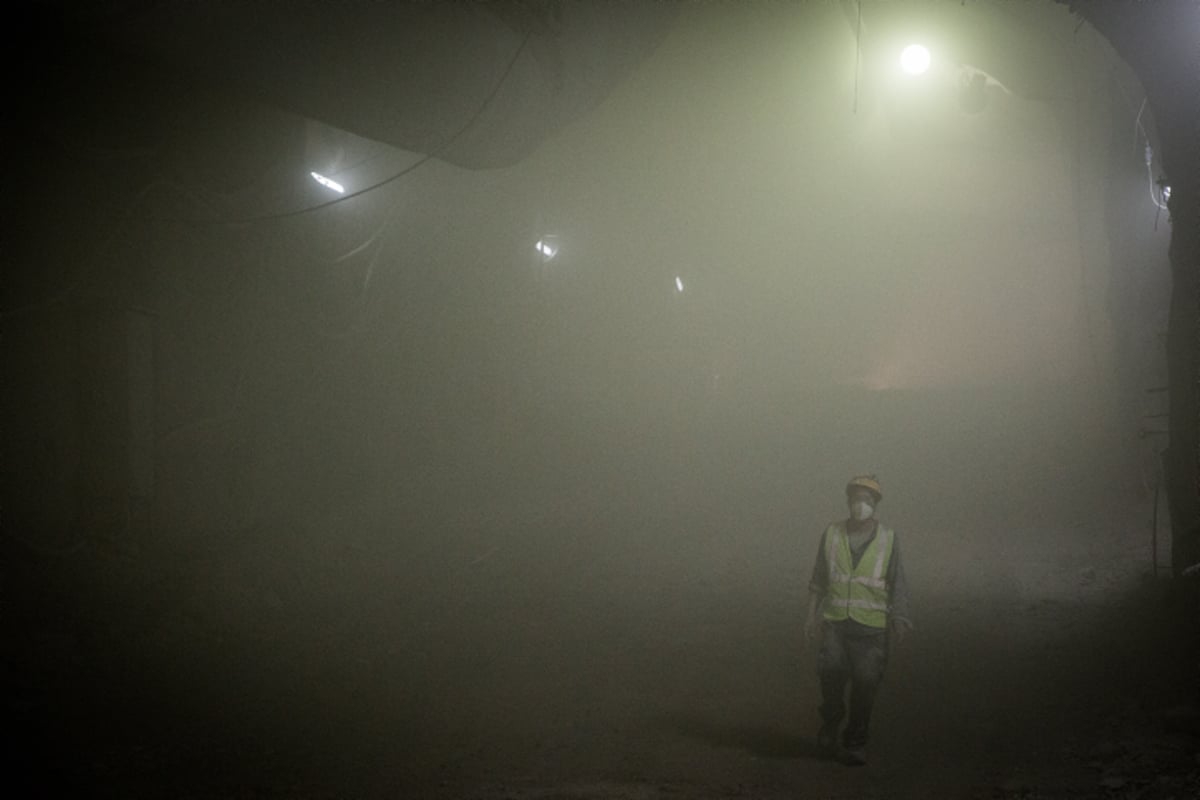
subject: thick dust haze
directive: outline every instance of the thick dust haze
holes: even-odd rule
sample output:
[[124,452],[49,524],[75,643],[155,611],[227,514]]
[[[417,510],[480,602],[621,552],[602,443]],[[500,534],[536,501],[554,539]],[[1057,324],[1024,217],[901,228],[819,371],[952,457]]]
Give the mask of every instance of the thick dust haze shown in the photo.
[[[550,786],[622,793],[637,785],[915,795],[1007,777],[1013,764],[1043,764],[1106,719],[1096,700],[1105,673],[1146,667],[1094,644],[1107,612],[1149,569],[1149,524],[1160,440],[1143,434],[1160,411],[1167,295],[1166,225],[1147,201],[1141,151],[1130,157],[1139,90],[1100,37],[1053,4],[989,7],[1003,36],[1027,36],[1017,87],[992,75],[982,109],[966,106],[951,77],[908,78],[890,67],[898,3],[867,15],[858,56],[854,15],[835,4],[686,4],[657,48],[605,99],[513,166],[471,170],[432,159],[380,189],[312,213],[237,226],[211,222],[207,207],[151,194],[114,222],[93,206],[106,189],[65,168],[49,179],[75,200],[44,200],[29,222],[49,239],[64,204],[102,265],[76,285],[113,284],[146,299],[153,323],[153,526],[146,535],[102,543],[104,569],[68,560],[54,602],[82,621],[48,644],[77,654],[30,691],[56,695],[61,719],[89,718],[63,735],[91,764],[58,754],[67,773],[132,786],[264,786],[284,793],[488,795]],[[879,515],[900,534],[912,595],[914,636],[892,659],[876,713],[872,773],[850,775],[810,757],[818,697],[812,651],[800,635],[810,573],[824,525],[845,516],[844,483],[856,472],[877,473],[884,489]],[[258,181],[221,188],[234,205],[284,170],[320,171],[323,157],[359,167],[359,186],[400,171],[423,157],[314,122],[267,167],[268,121],[289,115],[257,108],[223,133],[231,162],[256,165]],[[8,317],[8,369],[28,377],[24,418],[45,421],[50,449],[74,447],[62,360],[40,334],[52,307]],[[952,4],[931,4],[960,61],[991,34],[953,26]],[[178,172],[203,183],[227,150],[177,148]],[[316,185],[304,202],[261,189],[267,214],[331,199]],[[44,481],[36,492],[69,496],[71,476]],[[1113,256],[1115,240],[1137,243],[1138,265]],[[49,539],[68,550],[79,536],[59,531]]]

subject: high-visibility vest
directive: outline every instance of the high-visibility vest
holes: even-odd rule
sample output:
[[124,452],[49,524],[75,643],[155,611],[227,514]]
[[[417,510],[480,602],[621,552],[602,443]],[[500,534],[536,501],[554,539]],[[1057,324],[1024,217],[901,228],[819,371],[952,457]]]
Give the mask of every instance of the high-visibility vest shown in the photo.
[[888,625],[889,591],[885,578],[893,549],[894,532],[878,523],[876,535],[854,567],[845,523],[834,523],[829,526],[825,535],[828,570],[828,587],[824,604],[824,620],[834,622],[852,619],[866,626],[883,629]]

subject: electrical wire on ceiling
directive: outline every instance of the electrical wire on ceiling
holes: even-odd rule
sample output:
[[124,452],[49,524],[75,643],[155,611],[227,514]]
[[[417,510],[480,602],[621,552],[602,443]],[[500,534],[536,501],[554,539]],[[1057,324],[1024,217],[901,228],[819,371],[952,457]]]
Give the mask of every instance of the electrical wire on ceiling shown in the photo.
[[1155,180],[1153,174],[1153,149],[1148,140],[1144,147],[1145,159],[1150,197],[1154,205],[1160,210],[1168,210],[1168,205],[1164,202],[1160,201],[1155,190]]
[[398,200],[392,204],[381,223],[372,235],[360,244],[333,260],[331,266],[341,264],[369,249],[373,248],[364,270],[362,280],[355,303],[358,309],[353,320],[341,331],[332,332],[324,330],[318,332],[327,338],[340,339],[348,337],[358,330],[365,314],[368,300],[368,292],[384,248],[384,237],[388,234],[398,218],[394,212],[400,201]]
[[1148,136],[1145,129],[1142,125],[1141,120],[1148,99],[1144,97],[1135,119],[1133,135],[1133,146],[1135,153],[1137,148],[1139,131],[1148,141]]
[[[1159,211],[1168,210],[1168,206],[1165,202],[1166,198],[1161,199],[1156,192],[1156,183],[1153,173],[1154,152],[1148,131],[1142,123],[1142,119],[1147,103],[1147,98],[1144,96],[1134,120],[1133,141],[1133,150],[1137,153],[1139,142],[1143,145],[1143,155],[1147,173],[1149,193],[1152,202]],[[1125,99],[1128,107],[1132,110],[1132,104],[1122,85],[1117,81],[1117,85]]]
[[403,169],[375,183],[325,202],[289,211],[246,217],[209,220],[201,219],[170,219],[174,221],[205,225],[238,225],[287,219],[322,210],[374,191],[392,183],[407,175],[443,153],[477,123],[482,114],[491,104],[507,81],[528,43],[530,35],[527,31],[492,89],[469,119],[442,144]]
[[396,149],[385,145],[381,145],[373,152],[371,152],[353,163],[335,170],[330,173],[330,177],[336,177],[341,176],[358,169],[363,166],[395,151]]
[[[358,308],[354,318],[342,331],[331,331],[319,329],[318,333],[326,338],[338,340],[347,338],[360,329],[368,298],[368,293],[384,248],[384,239],[398,219],[395,211],[401,201],[398,197],[383,215],[382,221],[366,239],[330,261],[330,266],[335,266],[348,261],[358,255],[373,248],[366,265],[356,301]],[[526,33],[494,87],[470,119],[442,145],[393,175],[372,185],[324,203],[291,212],[233,221],[233,224],[288,218],[322,209],[374,190],[393,182],[410,173],[444,151],[474,125],[502,88],[527,44],[530,34]],[[346,169],[351,169],[375,158],[382,154],[374,153]]]

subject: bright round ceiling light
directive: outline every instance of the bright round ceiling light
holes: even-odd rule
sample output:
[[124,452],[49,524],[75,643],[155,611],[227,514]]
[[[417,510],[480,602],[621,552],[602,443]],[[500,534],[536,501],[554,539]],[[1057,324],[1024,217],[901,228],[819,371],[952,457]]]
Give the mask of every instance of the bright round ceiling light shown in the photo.
[[914,44],[905,48],[902,52],[900,58],[902,68],[911,75],[920,75],[929,69],[931,58],[928,49],[920,45]]

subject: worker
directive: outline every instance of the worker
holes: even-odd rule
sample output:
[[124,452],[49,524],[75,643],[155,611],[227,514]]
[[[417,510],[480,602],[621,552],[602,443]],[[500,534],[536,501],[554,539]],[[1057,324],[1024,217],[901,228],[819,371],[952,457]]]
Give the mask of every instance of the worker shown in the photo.
[[[844,487],[850,517],[830,524],[822,536],[812,574],[804,634],[810,644],[820,636],[817,665],[822,695],[820,710],[822,722],[816,741],[823,752],[853,765],[866,764],[869,722],[892,642],[901,643],[912,629],[908,611],[908,592],[896,534],[878,521],[875,515],[883,495],[875,475],[857,475]],[[849,690],[849,715],[839,748],[838,733],[846,714],[847,686]]]

